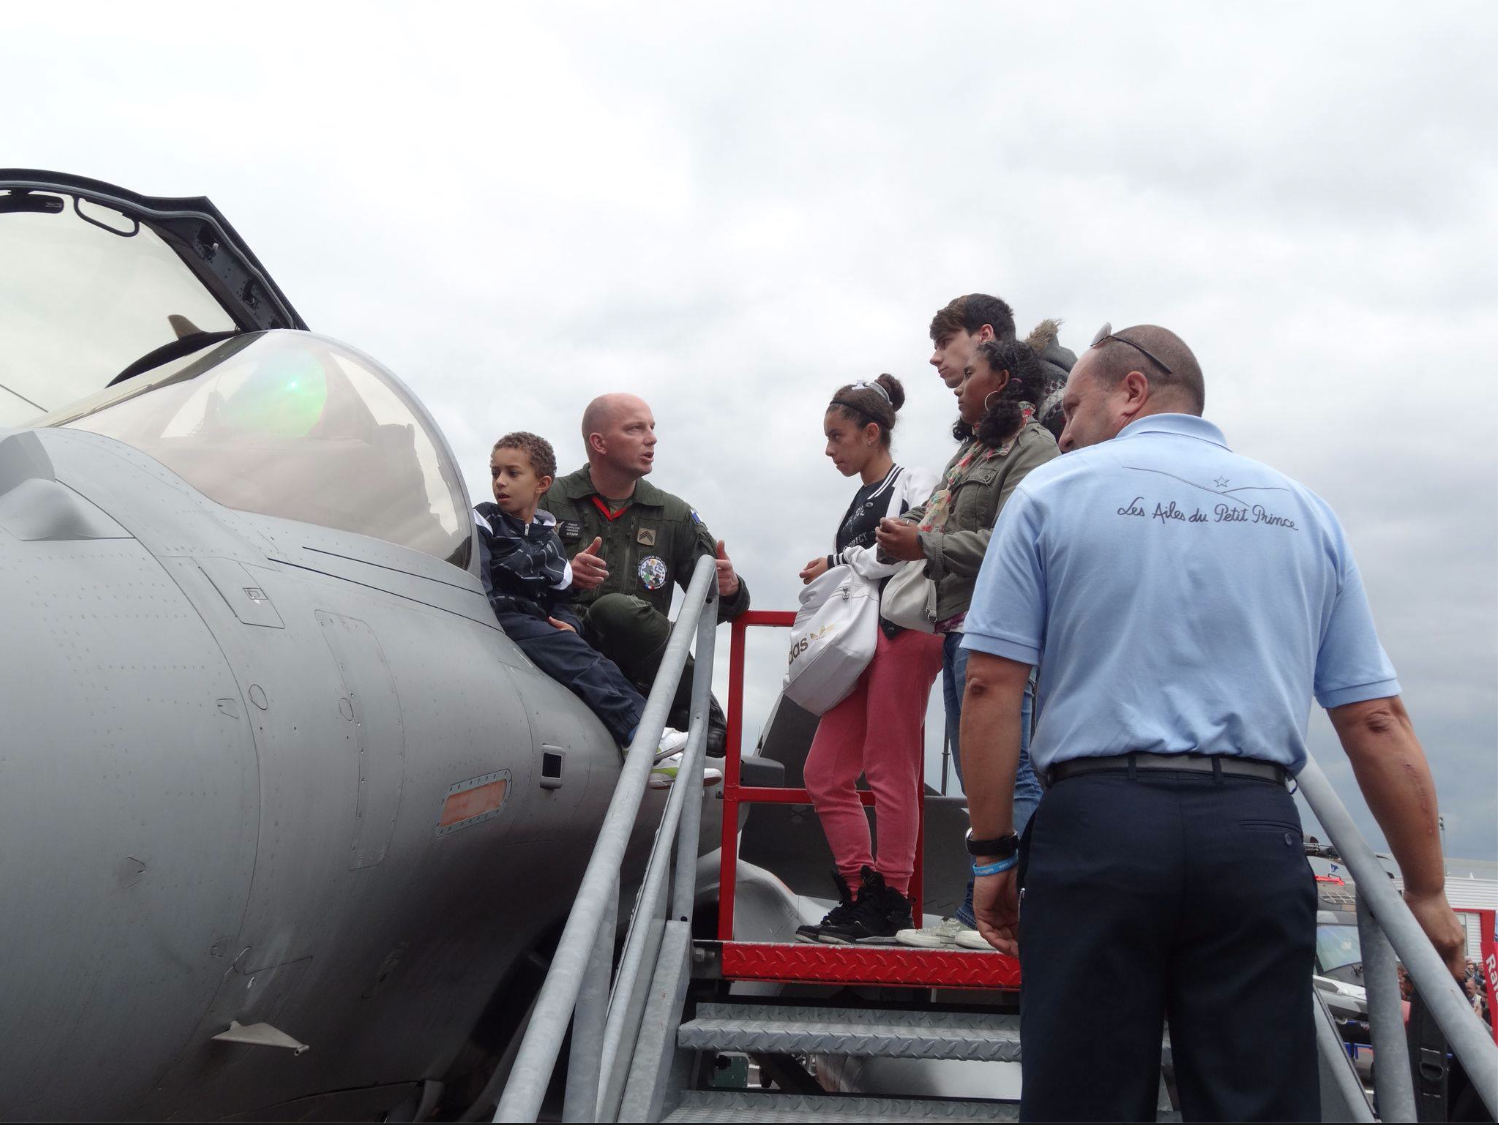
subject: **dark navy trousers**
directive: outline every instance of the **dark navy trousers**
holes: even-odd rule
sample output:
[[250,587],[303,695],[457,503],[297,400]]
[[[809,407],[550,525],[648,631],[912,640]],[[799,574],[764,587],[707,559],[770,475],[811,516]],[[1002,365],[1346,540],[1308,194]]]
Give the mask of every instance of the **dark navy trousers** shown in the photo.
[[500,626],[534,664],[578,696],[599,718],[622,747],[627,745],[643,714],[645,700],[613,662],[589,645],[583,638],[583,626],[571,610],[559,607],[551,614],[572,626],[575,632],[558,629],[545,620],[523,613],[495,609]]
[[1053,784],[1033,816],[1022,844],[1020,936],[1021,952],[1022,1121],[1150,1121],[1156,1116],[1164,1021],[1169,1022],[1170,1047],[1183,1121],[1319,1121],[1320,1105],[1312,1007],[1316,895],[1295,803],[1280,784],[1255,779],[1175,771],[1084,773]]

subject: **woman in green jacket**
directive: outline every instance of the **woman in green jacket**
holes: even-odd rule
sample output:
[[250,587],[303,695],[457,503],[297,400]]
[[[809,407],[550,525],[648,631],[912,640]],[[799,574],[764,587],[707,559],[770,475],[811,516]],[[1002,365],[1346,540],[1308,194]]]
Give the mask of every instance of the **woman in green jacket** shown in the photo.
[[[883,551],[898,560],[926,560],[926,574],[935,585],[935,631],[943,637],[943,685],[949,741],[961,784],[961,758],[958,733],[968,653],[961,648],[963,623],[995,521],[1008,497],[1031,470],[1059,456],[1056,440],[1034,417],[1044,374],[1036,354],[1026,344],[1012,341],[986,341],[978,346],[956,390],[960,416],[953,433],[961,442],[928,502],[896,519],[884,520],[877,538]],[[904,944],[929,948],[959,945],[976,949],[989,948],[977,932],[972,909],[972,881],[970,877],[966,899],[955,915],[930,928],[903,930],[896,937]],[[1028,752],[1032,694],[1028,685],[1023,701],[1021,753],[1014,798],[1014,831],[1021,833],[1041,798],[1041,787],[1031,767]]]

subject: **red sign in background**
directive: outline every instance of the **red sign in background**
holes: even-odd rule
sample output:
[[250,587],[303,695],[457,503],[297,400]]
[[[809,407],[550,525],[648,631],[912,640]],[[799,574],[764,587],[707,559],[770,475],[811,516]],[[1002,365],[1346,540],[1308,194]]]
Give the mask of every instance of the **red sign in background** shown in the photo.
[[1491,1030],[1499,1043],[1499,991],[1495,991],[1499,983],[1499,936],[1496,932],[1496,910],[1477,911],[1480,919],[1480,946],[1483,973],[1486,981]]

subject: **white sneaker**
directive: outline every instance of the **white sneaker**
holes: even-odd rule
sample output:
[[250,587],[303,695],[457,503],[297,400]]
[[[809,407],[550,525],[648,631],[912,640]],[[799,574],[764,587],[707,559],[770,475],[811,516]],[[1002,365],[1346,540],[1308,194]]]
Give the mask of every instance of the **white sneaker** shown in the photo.
[[[678,752],[660,761],[651,772],[648,786],[653,789],[667,789],[675,782],[682,763],[681,753]],[[703,777],[703,787],[708,788],[722,781],[722,773],[718,769],[706,766]]]
[[687,733],[669,727],[664,729],[663,734],[654,756],[657,763],[673,755],[679,755],[685,749],[689,737]]
[[960,948],[988,952],[997,952],[977,930],[966,930],[957,935],[956,943]]
[[979,932],[961,923],[955,916],[947,916],[934,926],[899,930],[895,936],[897,942],[902,945],[919,948],[951,948],[961,943],[962,934],[970,934],[977,937]]

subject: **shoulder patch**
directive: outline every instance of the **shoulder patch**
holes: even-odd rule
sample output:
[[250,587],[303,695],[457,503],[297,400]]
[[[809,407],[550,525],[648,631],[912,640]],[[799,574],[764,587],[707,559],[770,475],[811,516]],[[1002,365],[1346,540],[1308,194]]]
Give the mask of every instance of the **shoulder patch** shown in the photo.
[[697,511],[694,508],[691,512],[691,517],[694,522],[701,525],[703,522]]

